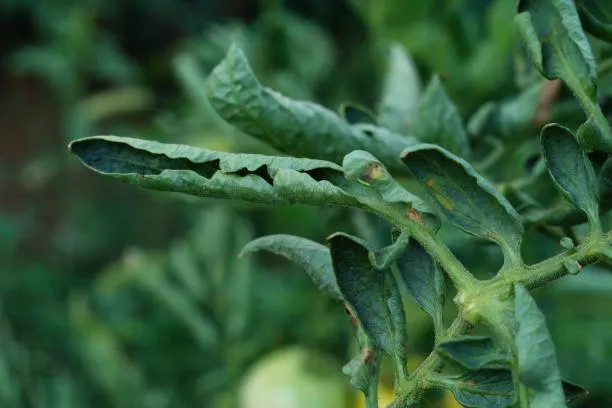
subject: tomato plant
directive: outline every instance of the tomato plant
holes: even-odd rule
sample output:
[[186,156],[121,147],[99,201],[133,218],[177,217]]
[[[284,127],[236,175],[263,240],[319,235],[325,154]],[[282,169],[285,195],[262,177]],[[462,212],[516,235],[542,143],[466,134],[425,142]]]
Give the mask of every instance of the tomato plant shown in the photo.
[[[450,390],[459,403],[467,407],[564,407],[587,391],[561,378],[555,349],[544,315],[529,292],[563,277],[580,273],[585,265],[612,260],[612,233],[604,217],[610,207],[612,128],[598,102],[598,64],[584,28],[603,41],[609,40],[610,22],[591,13],[597,2],[575,2],[568,0],[520,0],[515,20],[524,48],[517,58],[534,68],[521,70],[515,98],[488,104],[474,113],[465,129],[460,113],[445,91],[443,80],[434,75],[422,93],[413,89],[417,74],[401,47],[390,53],[388,84],[376,114],[347,104],[340,115],[312,102],[293,100],[260,84],[243,52],[235,45],[209,76],[205,89],[210,106],[230,125],[263,141],[285,155],[274,156],[218,152],[194,147],[113,136],[98,136],[72,141],[69,149],[88,167],[100,174],[149,189],[272,205],[302,204],[343,207],[362,215],[368,231],[390,236],[388,246],[359,237],[341,231],[328,236],[326,245],[294,236],[276,235],[259,238],[247,244],[242,253],[270,250],[301,265],[318,287],[347,309],[361,350],[343,369],[353,386],[363,392],[368,408],[378,407],[380,366],[385,355],[393,361],[395,384],[391,408],[421,406],[427,389]],[[407,370],[409,335],[403,301],[408,295],[432,318],[435,334],[433,351],[415,370]],[[460,246],[494,248],[501,256],[501,264],[483,276],[461,260],[446,238],[449,224],[466,233],[459,238]],[[552,120],[560,87],[578,101],[583,116],[578,123]],[[527,258],[525,240],[533,241],[533,233],[555,237],[558,243],[555,255],[533,262]],[[452,294],[456,311],[451,321],[445,313],[446,299]]]

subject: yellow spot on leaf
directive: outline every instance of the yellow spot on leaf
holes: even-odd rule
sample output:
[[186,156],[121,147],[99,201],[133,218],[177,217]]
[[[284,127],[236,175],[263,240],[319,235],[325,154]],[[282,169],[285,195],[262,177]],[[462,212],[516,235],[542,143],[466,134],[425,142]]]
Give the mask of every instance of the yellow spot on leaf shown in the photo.
[[436,200],[440,202],[440,204],[448,210],[453,210],[454,208],[453,204],[452,203],[447,197],[440,194],[435,194],[435,196]]

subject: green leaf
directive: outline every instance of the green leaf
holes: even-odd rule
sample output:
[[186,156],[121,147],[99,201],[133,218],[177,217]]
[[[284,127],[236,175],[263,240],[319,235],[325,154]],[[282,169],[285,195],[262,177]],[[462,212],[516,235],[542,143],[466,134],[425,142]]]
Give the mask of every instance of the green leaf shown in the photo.
[[434,319],[437,334],[442,327],[442,317],[445,299],[445,281],[441,271],[435,262],[423,247],[416,240],[411,240],[406,250],[398,261],[398,268],[406,288],[419,306]]
[[532,125],[539,99],[540,93],[543,83],[538,82],[527,87],[519,94],[507,100],[497,103],[489,103],[482,106],[470,119],[468,125],[468,129],[471,134],[483,136],[489,134],[507,138],[511,138],[528,130]]
[[378,271],[370,263],[369,251],[371,252],[366,243],[357,238],[341,233],[336,233],[329,238],[331,249],[331,256],[337,283],[341,293],[355,314],[362,328],[375,345],[397,359],[401,369],[405,370],[407,334],[403,304],[395,278],[389,270]]
[[340,162],[344,156],[354,150],[363,149],[370,151],[378,157],[389,167],[402,171],[397,157],[399,151],[414,143],[414,140],[373,125],[351,125],[335,113],[319,105],[310,102],[293,100],[262,86],[255,77],[242,51],[237,46],[232,46],[226,57],[213,71],[207,80],[206,89],[211,105],[222,118],[242,131],[252,135],[285,153]]
[[600,171],[598,179],[598,186],[600,194],[600,202],[601,210],[605,212],[612,208],[612,159],[608,158],[604,163]]
[[369,124],[376,125],[376,120],[371,112],[362,107],[357,106],[349,104],[343,104],[340,108],[340,113],[345,119],[349,124]]
[[284,204],[293,203],[316,204],[360,205],[358,200],[327,180],[339,179],[344,180],[342,169],[336,164],[318,160],[217,152],[183,145],[165,144],[152,141],[111,136],[98,136],[74,141],[68,147],[85,165],[98,173],[149,189],[183,193],[203,197],[233,199],[269,204]]
[[284,257],[300,266],[306,272],[321,291],[336,299],[342,299],[333,270],[329,249],[323,245],[307,239],[299,237],[287,235],[271,235],[256,239],[250,242],[245,246],[240,255],[241,256],[247,253],[259,251],[267,251]]
[[469,155],[469,142],[467,134],[463,126],[461,118],[455,106],[447,95],[439,78],[435,75],[431,80],[424,92],[419,103],[418,118],[413,129],[412,133],[418,140],[439,145],[459,156],[466,157]]
[[576,3],[582,24],[585,30],[594,36],[604,41],[612,43],[612,4],[607,0],[578,0]]
[[524,230],[519,215],[506,199],[485,179],[481,176],[464,160],[435,145],[422,144],[407,150],[402,155],[402,159],[412,174],[429,193],[443,214],[458,227],[473,235],[493,241],[500,245],[507,261],[512,263],[520,262],[520,249]]
[[374,189],[381,197],[384,202],[401,205],[403,211],[408,211],[412,210],[411,214],[412,220],[420,220],[425,222],[434,230],[439,229],[439,219],[437,215],[422,199],[403,188],[389,173],[383,164],[375,157],[371,154],[365,151],[358,150],[346,155],[343,161],[343,168],[345,176],[348,180],[358,181],[365,185]]
[[529,407],[536,408],[565,407],[565,399],[561,383],[561,378],[555,353],[555,347],[550,337],[544,317],[537,305],[527,290],[519,284],[515,284],[515,314],[518,327],[515,337],[515,344],[518,356],[519,379],[521,383],[529,388]]
[[592,165],[586,154],[568,129],[556,124],[552,124],[543,127],[541,138],[544,156],[551,176],[562,193],[569,201],[586,214],[592,227],[599,228],[599,193],[597,179]]
[[495,343],[493,339],[489,337],[475,336],[467,336],[443,342],[436,346],[436,351],[447,359],[451,360],[460,365],[466,369],[476,371],[485,367],[492,368],[491,365],[507,365],[511,361],[511,357],[507,351],[500,349],[499,345]]
[[405,231],[401,231],[399,235],[392,244],[370,253],[370,261],[375,268],[380,270],[388,268],[392,265],[391,264],[400,258],[406,249],[409,242],[409,233]]
[[357,337],[360,343],[360,354],[351,359],[342,369],[343,374],[349,377],[349,381],[353,387],[363,392],[366,398],[372,393],[376,396],[377,390],[379,373],[382,360],[381,349],[373,348],[364,332],[358,329]]
[[468,372],[452,382],[446,384],[448,388],[452,391],[457,401],[465,407],[476,408],[505,408],[513,405],[515,400],[514,391],[514,387],[511,370],[503,369],[485,369],[475,372]]
[[579,132],[579,142],[586,148],[612,152],[612,129],[596,102],[597,92],[597,76],[595,60],[588,40],[582,29],[577,10],[573,0],[519,0],[519,14],[516,19],[519,32],[525,44],[528,53],[540,73],[549,79],[561,78],[580,101],[587,114],[588,130]]
[[410,130],[417,117],[419,99],[421,91],[421,85],[419,76],[414,63],[401,44],[395,44],[390,47],[387,65],[387,70],[383,86],[383,89],[378,118],[379,123],[393,131],[402,134],[407,134]]

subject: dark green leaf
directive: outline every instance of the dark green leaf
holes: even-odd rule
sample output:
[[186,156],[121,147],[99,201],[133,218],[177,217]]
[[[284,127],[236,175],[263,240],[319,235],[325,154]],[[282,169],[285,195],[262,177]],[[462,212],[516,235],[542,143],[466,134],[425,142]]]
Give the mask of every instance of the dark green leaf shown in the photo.
[[568,405],[578,400],[585,398],[589,393],[587,389],[579,385],[563,380],[562,382],[562,386],[566,402]]
[[602,40],[612,43],[612,3],[608,0],[578,0],[576,2],[580,18],[583,26],[586,31]]
[[423,144],[407,150],[402,154],[402,159],[412,174],[430,194],[437,204],[443,214],[458,227],[471,234],[494,241],[501,246],[507,261],[518,262],[520,258],[520,249],[523,232],[523,228],[519,215],[505,198],[485,179],[481,176],[464,160],[437,146]]
[[376,125],[376,120],[372,113],[364,108],[349,104],[343,104],[340,108],[340,113],[345,119],[349,124],[369,124]]
[[235,199],[260,203],[275,204],[297,203],[355,205],[359,201],[325,179],[343,178],[341,167],[333,163],[317,160],[217,152],[188,146],[160,143],[151,141],[110,136],[98,136],[75,141],[70,144],[70,150],[94,171],[133,184],[150,189],[183,193],[203,197]]
[[463,126],[461,118],[454,104],[448,97],[438,76],[434,76],[428,85],[419,103],[418,118],[413,129],[412,133],[418,140],[439,145],[459,156],[466,157],[469,155],[469,142],[467,134]]
[[398,261],[398,267],[403,281],[407,289],[420,307],[433,318],[436,323],[436,328],[441,328],[443,310],[445,298],[445,284],[443,275],[435,262],[423,247],[416,240],[411,240],[405,252]]
[[573,204],[584,212],[592,223],[599,224],[599,194],[597,180],[593,167],[586,154],[575,139],[573,135],[568,129],[556,124],[552,124],[544,127],[542,131],[541,140],[545,159],[551,176],[565,197]]
[[402,134],[407,134],[410,130],[417,117],[419,99],[421,91],[421,85],[417,70],[412,60],[401,45],[395,44],[390,47],[386,73],[378,118],[381,125],[386,127],[395,132]]
[[605,212],[612,208],[612,159],[610,158],[604,162],[599,174],[598,183],[600,195],[600,202],[601,210]]
[[489,337],[473,336],[468,336],[439,343],[436,347],[436,351],[445,357],[457,363],[466,369],[471,370],[480,370],[485,366],[510,364],[511,357],[506,350],[501,349],[499,345],[495,343],[493,339]]
[[529,407],[536,408],[565,407],[565,399],[561,385],[561,378],[555,353],[555,347],[550,337],[544,317],[537,305],[527,290],[519,284],[515,284],[515,314],[518,325],[515,341],[518,357],[519,376],[521,383],[529,388]]
[[573,0],[520,0],[518,8],[519,12],[516,21],[527,50],[537,69],[548,79],[561,78],[581,102],[587,114],[587,128],[578,133],[580,143],[586,148],[612,152],[612,129],[596,103],[597,91],[597,77],[596,66],[589,42],[582,29],[577,10]]
[[263,251],[268,251],[286,258],[303,268],[310,277],[319,288],[321,290],[335,299],[342,299],[333,270],[329,249],[323,245],[307,239],[299,237],[287,235],[272,235],[253,240],[247,244],[241,252],[240,256],[250,252]]
[[370,151],[382,160],[386,165],[401,171],[401,167],[397,158],[399,151],[415,142],[403,136],[372,125],[360,125],[352,126],[332,111],[311,102],[292,100],[262,86],[255,77],[241,49],[233,46],[226,57],[213,71],[207,81],[207,92],[211,105],[222,118],[239,129],[256,137],[285,153],[340,162],[344,156],[354,150],[363,149]]
[[380,271],[371,266],[369,254],[371,251],[363,241],[345,234],[337,233],[329,238],[331,249],[331,256],[337,283],[341,293],[354,312],[364,331],[377,347],[381,348],[392,356],[396,356],[405,362],[406,356],[406,331],[403,305],[395,279],[389,270]]
[[450,389],[453,393],[457,401],[466,407],[475,408],[505,408],[513,405],[515,400],[514,391],[514,386],[511,371],[504,369],[484,369],[476,372],[468,372],[450,384]]
[[366,339],[366,344],[362,344],[361,350],[360,354],[356,356],[348,363],[344,366],[342,370],[345,375],[349,377],[350,382],[353,387],[363,392],[366,397],[371,392],[377,390],[379,370],[382,359],[381,351],[377,349],[368,347]]

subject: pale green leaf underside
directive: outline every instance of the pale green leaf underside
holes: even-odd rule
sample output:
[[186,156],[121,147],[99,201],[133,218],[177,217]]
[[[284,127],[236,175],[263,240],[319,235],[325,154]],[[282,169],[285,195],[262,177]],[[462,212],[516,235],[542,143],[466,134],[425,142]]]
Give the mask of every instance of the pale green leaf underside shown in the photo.
[[317,160],[219,152],[182,145],[166,144],[144,140],[111,136],[98,136],[74,141],[70,145],[70,150],[94,171],[149,189],[183,193],[203,197],[231,199],[238,199],[251,202],[271,204],[284,204],[293,203],[316,204],[359,205],[357,200],[326,179],[337,178],[345,181],[340,167],[333,163]]
[[271,235],[258,238],[248,243],[241,252],[241,256],[247,253],[261,251],[267,251],[282,256],[303,268],[318,287],[322,291],[336,299],[342,299],[334,274],[329,249],[325,246],[310,240],[296,236],[286,235]]

